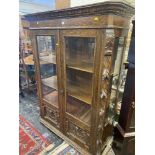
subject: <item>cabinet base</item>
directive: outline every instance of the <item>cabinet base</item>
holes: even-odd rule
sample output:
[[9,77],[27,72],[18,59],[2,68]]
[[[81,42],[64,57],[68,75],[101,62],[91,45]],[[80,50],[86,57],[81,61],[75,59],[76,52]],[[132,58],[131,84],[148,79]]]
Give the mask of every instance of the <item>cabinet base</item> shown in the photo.
[[91,154],[82,148],[74,142],[71,140],[57,129],[55,128],[48,122],[42,118],[40,116],[40,122],[53,132],[65,141],[70,145],[80,152],[82,155],[91,155]]

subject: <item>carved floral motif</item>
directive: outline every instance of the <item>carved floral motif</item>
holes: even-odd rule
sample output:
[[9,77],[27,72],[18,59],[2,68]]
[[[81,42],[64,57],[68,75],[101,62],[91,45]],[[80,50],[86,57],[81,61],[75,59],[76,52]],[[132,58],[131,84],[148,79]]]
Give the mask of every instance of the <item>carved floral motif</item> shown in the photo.
[[104,128],[105,114],[106,109],[109,98],[109,94],[110,80],[110,76],[112,61],[112,56],[114,45],[114,39],[115,41],[114,34],[114,30],[106,30],[106,35],[105,48],[105,52],[103,58],[103,69],[101,85],[101,101],[99,113],[98,127],[98,131],[97,136],[98,137],[96,143],[98,147],[101,147],[103,142],[102,141],[102,136]]
[[68,128],[69,132],[68,130],[69,134],[71,134],[75,137],[76,137],[81,140],[84,142],[82,143],[89,144],[89,133],[86,131],[82,129],[74,124],[70,122],[68,122]]
[[58,123],[59,118],[59,114],[58,111],[54,110],[50,108],[46,108],[46,116],[44,117],[47,117],[49,119],[59,127],[59,121]]

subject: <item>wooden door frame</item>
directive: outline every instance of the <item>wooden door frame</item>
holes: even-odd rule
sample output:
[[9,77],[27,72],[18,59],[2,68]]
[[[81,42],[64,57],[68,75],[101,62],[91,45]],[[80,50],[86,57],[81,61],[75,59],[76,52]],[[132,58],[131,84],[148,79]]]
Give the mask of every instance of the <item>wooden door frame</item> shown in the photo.
[[56,56],[56,60],[57,70],[56,68],[57,75],[58,95],[59,114],[60,118],[60,131],[62,128],[62,105],[60,93],[61,85],[59,81],[61,80],[60,62],[60,47],[59,30],[31,30],[31,32],[33,48],[34,57],[36,65],[35,64],[36,70],[37,86],[39,99],[40,109],[40,116],[43,118],[45,114],[44,110],[45,106],[43,100],[42,84],[41,79],[40,68],[40,64],[39,55],[37,47],[37,41],[36,36],[54,36],[55,38]]
[[[61,50],[61,58],[63,62],[63,68],[62,68],[64,83],[63,81],[64,95],[64,101],[63,114],[66,118],[66,82],[65,83],[66,79],[65,56],[65,42],[64,37],[91,37],[95,38],[95,43],[94,60],[93,74],[92,85],[92,93],[93,99],[92,97],[91,112],[91,119],[90,132],[89,130],[90,136],[90,146],[92,146],[95,137],[96,127],[95,121],[97,120],[96,116],[97,114],[99,101],[98,99],[100,95],[100,90],[99,86],[100,84],[98,82],[100,78],[101,70],[100,72],[102,66],[100,62],[101,56],[100,47],[102,46],[101,41],[102,43],[101,36],[101,30],[99,29],[72,29],[70,30],[60,30],[60,39],[62,43]],[[64,126],[66,129],[66,124],[65,126],[66,120],[64,120]],[[82,126],[82,125],[80,127],[84,128]],[[93,134],[93,138],[92,136]]]

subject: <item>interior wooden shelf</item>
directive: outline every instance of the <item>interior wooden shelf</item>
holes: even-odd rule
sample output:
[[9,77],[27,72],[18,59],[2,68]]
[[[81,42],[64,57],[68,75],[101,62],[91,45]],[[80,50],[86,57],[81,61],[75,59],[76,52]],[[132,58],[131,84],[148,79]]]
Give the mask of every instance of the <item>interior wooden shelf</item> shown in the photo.
[[69,95],[84,102],[88,104],[91,104],[91,97],[90,99],[87,95],[83,94],[83,95],[72,93],[67,94]]
[[48,78],[42,79],[42,83],[47,86],[50,87],[54,88],[54,89],[58,90],[57,85],[57,76],[53,76]]
[[75,66],[71,66],[67,65],[67,67],[73,69],[86,72],[91,73],[93,73],[93,71],[92,67],[86,66],[81,66],[79,65]]
[[91,106],[89,105],[85,105],[87,104],[77,101],[75,101],[77,100],[71,97],[68,97],[67,102],[67,112],[72,115],[76,117],[87,124],[90,125],[91,117],[91,108],[90,110]]
[[82,114],[79,118],[80,119],[84,122],[90,125],[91,119],[91,114],[90,110],[88,110]]
[[66,63],[67,67],[70,68],[82,71],[90,73],[93,73],[93,63],[82,61],[84,62],[77,62],[77,60],[73,60],[75,59],[71,60],[67,60]]
[[49,63],[56,64],[56,56],[54,55],[49,55],[47,56],[41,56],[39,57],[41,61],[48,62]]
[[44,96],[43,99],[50,104],[57,108],[58,108],[58,92],[56,91],[52,91],[52,92]]
[[84,88],[83,86],[83,88],[77,85],[71,84],[68,83],[67,88],[68,95],[73,97],[88,104],[91,104],[92,99],[91,92],[88,91],[91,91],[91,89],[87,87]]

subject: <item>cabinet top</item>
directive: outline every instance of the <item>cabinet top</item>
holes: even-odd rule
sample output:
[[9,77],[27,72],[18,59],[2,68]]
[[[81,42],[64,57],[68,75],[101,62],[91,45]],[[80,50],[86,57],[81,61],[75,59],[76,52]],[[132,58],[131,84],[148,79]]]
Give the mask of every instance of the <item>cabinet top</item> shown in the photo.
[[71,18],[88,16],[95,15],[115,15],[129,18],[133,16],[134,14],[134,7],[129,4],[125,2],[119,1],[107,1],[105,2],[88,5],[76,7],[69,8],[65,9],[48,11],[44,12],[35,13],[31,14],[28,14],[24,16],[25,19],[31,21],[38,21],[55,19],[62,18]]

